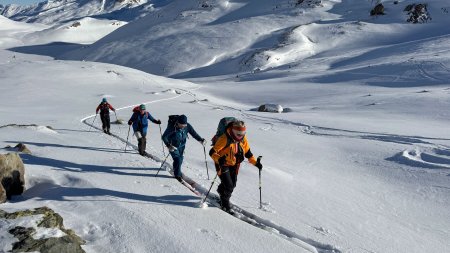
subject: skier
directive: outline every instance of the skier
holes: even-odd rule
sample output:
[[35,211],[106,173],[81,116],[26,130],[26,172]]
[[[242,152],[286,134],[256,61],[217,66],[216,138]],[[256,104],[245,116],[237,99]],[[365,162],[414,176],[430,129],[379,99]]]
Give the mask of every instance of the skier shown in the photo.
[[244,121],[237,120],[228,125],[228,126],[223,134],[219,137],[217,139],[209,153],[215,163],[217,172],[221,182],[218,187],[217,191],[219,194],[222,209],[227,212],[232,213],[229,200],[236,185],[239,168],[242,161],[247,158],[250,163],[254,165],[260,170],[263,168],[262,164],[256,160],[250,149],[250,147],[246,135],[246,127]]
[[183,161],[186,142],[187,136],[188,138],[188,133],[203,145],[206,145],[206,140],[200,136],[194,129],[187,121],[187,117],[184,115],[170,115],[169,118],[169,122],[167,127],[162,136],[163,143],[168,147],[171,156],[173,159],[173,165],[174,175],[177,180],[181,182],[182,177],[181,166]]
[[96,109],[96,115],[100,110],[100,116],[102,123],[102,128],[104,132],[104,133],[111,134],[110,131],[110,120],[109,111],[110,109],[115,112],[115,109],[108,103],[106,98],[103,98],[101,102]]
[[146,107],[144,104],[140,104],[142,105],[136,107],[133,109],[133,113],[131,117],[128,122],[128,125],[133,125],[133,130],[136,137],[138,141],[138,151],[140,155],[144,156],[146,153],[146,139],[148,124],[148,120],[152,121],[155,124],[161,124],[161,123],[160,119],[156,120],[152,117],[150,113],[146,111]]

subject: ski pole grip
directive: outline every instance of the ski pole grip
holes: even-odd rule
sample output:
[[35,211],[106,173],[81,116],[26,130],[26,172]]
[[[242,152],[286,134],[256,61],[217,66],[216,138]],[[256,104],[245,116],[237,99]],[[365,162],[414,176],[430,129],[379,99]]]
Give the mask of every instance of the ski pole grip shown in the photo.
[[258,156],[257,161],[257,163],[260,163],[260,161],[262,158],[262,156]]

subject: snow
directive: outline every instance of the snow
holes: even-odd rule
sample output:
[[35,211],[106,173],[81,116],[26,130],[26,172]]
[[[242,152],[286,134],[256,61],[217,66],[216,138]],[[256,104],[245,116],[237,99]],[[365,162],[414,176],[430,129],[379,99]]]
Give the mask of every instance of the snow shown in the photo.
[[[288,1],[208,1],[213,7],[200,8],[197,1],[173,1],[156,4],[151,13],[106,35],[95,32],[94,44],[68,52],[59,45],[47,44],[47,51],[34,43],[38,39],[68,41],[79,45],[85,38],[55,28],[51,38],[42,27],[16,23],[1,17],[0,42],[3,48],[13,47],[11,40],[20,41],[23,50],[0,50],[0,147],[24,142],[34,155],[21,155],[26,166],[27,192],[0,206],[2,210],[10,211],[47,205],[63,216],[65,227],[72,229],[88,243],[83,248],[88,252],[311,252],[409,252],[446,252],[449,247],[450,225],[450,137],[449,126],[450,86],[449,16],[443,9],[449,4],[439,0],[428,1],[432,22],[419,25],[407,24],[401,10],[410,0],[397,5],[385,0],[387,16],[369,17],[370,1],[323,1],[323,7],[295,7]],[[198,205],[200,199],[163,170],[154,178],[164,158],[158,125],[150,124],[147,149],[158,161],[139,156],[134,148],[138,143],[132,134],[128,135],[128,125],[112,124],[112,136],[101,134],[99,119],[93,111],[104,96],[117,110],[117,118],[127,121],[134,106],[144,102],[154,118],[163,120],[162,131],[166,127],[168,115],[184,113],[199,134],[208,140],[214,135],[219,120],[228,115],[246,121],[252,153],[262,156],[262,209],[260,209],[258,170],[246,162],[241,167],[231,202],[259,221],[272,226],[261,229],[225,213],[212,205],[202,209]],[[183,172],[207,190],[213,181],[207,177],[203,147],[191,138],[187,144]],[[262,113],[253,109],[268,102],[290,108],[290,113]],[[100,31],[105,23],[96,19],[91,25],[92,31]],[[1,127],[9,124],[26,125],[34,124],[38,127]],[[210,177],[214,172],[212,161],[207,157]],[[14,240],[0,228],[2,239]],[[184,80],[153,75],[176,76]],[[127,138],[131,144],[124,153]],[[211,192],[216,193],[217,181]]]

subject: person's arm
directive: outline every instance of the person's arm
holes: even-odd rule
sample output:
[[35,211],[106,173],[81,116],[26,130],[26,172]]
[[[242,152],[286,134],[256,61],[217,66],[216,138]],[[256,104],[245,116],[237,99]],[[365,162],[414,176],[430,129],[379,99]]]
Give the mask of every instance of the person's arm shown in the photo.
[[108,106],[112,111],[116,111],[115,110],[109,103]]
[[256,165],[257,160],[256,159],[252,153],[250,147],[250,146],[246,137],[247,136],[244,136],[244,140],[242,141],[244,154],[245,158],[247,158],[250,164]]
[[96,109],[96,115],[100,109],[100,105],[98,105]]
[[133,113],[128,122],[128,125],[130,125],[134,123],[137,117],[137,113]]
[[228,138],[225,133],[223,135],[219,137],[214,145],[209,152],[209,154],[216,164],[219,164],[219,160],[221,157],[219,153],[220,151],[226,147],[227,143],[227,138]]
[[188,123],[188,130],[189,134],[198,141],[203,143],[204,139],[196,132],[192,126]]
[[260,161],[257,160],[252,153],[250,149],[250,146],[246,137],[245,135],[244,137],[243,144],[244,156],[248,159],[249,163],[250,163],[257,167],[257,168],[261,170],[263,167],[263,166]]
[[159,120],[154,119],[150,113],[148,112],[147,111],[148,116],[148,120],[149,120],[156,124],[161,124],[161,121]]
[[169,139],[168,139],[170,135],[173,131],[172,127],[168,126],[164,132],[162,136],[162,140],[167,147],[168,147],[172,144],[169,143]]

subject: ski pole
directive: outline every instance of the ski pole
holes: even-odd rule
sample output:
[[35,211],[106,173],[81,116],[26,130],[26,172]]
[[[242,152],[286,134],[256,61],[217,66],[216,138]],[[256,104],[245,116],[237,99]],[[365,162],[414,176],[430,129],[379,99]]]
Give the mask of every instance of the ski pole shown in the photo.
[[203,146],[205,159],[205,163],[207,172],[208,180],[210,179],[209,175],[209,171],[206,157],[206,150],[205,146]]
[[92,123],[90,127],[88,132],[90,132],[91,129],[94,124],[95,121],[98,114],[96,112],[96,114]]
[[116,111],[114,111],[114,112],[116,119],[117,124],[119,122],[117,116]]
[[161,142],[163,154],[165,157],[165,152],[163,143],[162,138],[162,133],[161,126],[159,123],[159,127],[161,138]]
[[[260,199],[260,209],[262,209],[262,193],[261,186],[262,188],[261,177],[261,169],[259,169],[259,183]],[[257,159],[257,164],[261,162],[260,161],[262,157],[262,156],[259,156]]]
[[131,125],[129,125],[129,128],[126,141],[125,151],[124,151],[126,154],[126,150],[128,143],[129,135],[131,127]]
[[156,178],[157,176],[164,165],[170,154],[170,151],[167,156],[165,158],[160,167],[158,171],[155,175]]
[[[216,176],[215,176],[209,189],[205,196],[202,200],[201,203],[201,207],[203,204],[206,200],[215,182],[217,177],[218,177],[218,173],[216,173]],[[220,169],[220,166],[219,167]]]

